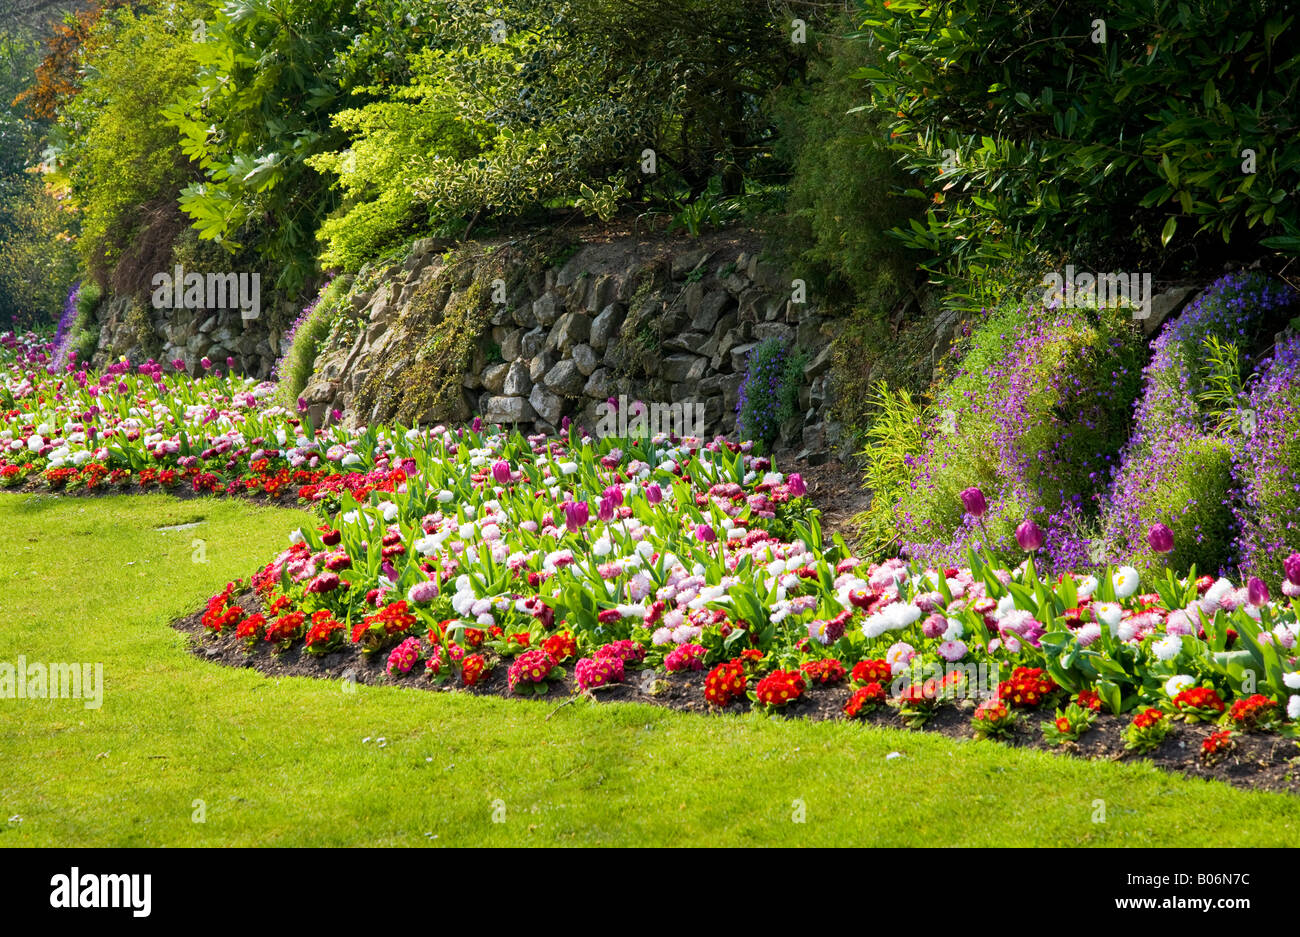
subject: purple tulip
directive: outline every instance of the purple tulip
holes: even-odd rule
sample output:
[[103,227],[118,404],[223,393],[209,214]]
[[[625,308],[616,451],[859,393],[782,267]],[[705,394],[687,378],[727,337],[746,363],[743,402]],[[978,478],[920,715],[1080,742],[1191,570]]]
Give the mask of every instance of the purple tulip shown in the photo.
[[610,499],[616,507],[621,506],[624,502],[624,495],[621,487],[617,485],[613,485],[606,488],[602,493],[603,497]]
[[478,433],[482,431],[482,421],[479,416],[475,416],[471,424],[471,428],[473,432]]
[[791,473],[786,480],[786,487],[788,492],[791,497],[801,497],[805,495],[807,491],[807,487],[800,473]]
[[562,417],[561,424],[561,431],[567,433],[572,420],[566,415]]
[[1147,537],[1148,544],[1156,553],[1165,554],[1171,552],[1174,548],[1174,540],[1172,530],[1162,523],[1157,523],[1150,528]]
[[716,534],[711,526],[707,524],[701,523],[695,527],[695,535],[701,541],[707,543],[715,542],[717,538]]
[[494,480],[499,484],[507,484],[511,479],[511,470],[509,464],[504,460],[498,460],[493,465],[492,472]]
[[336,408],[331,411],[331,417],[332,421],[337,422],[342,418],[342,411]]
[[1017,542],[1022,549],[1028,552],[1037,551],[1043,544],[1044,538],[1042,530],[1031,520],[1027,519],[1015,529],[1015,535]]
[[183,359],[177,358],[172,361],[171,363],[173,367],[176,371],[180,371],[184,370],[185,364]]
[[309,407],[305,399],[300,397],[297,401],[297,410],[300,414],[304,414],[308,412]]
[[987,504],[984,496],[978,487],[970,487],[960,492],[959,496],[965,511],[974,517],[981,518],[987,511]]
[[575,502],[566,500],[561,506],[565,516],[565,525],[569,532],[576,532],[590,520],[590,509],[586,501]]
[[1294,553],[1285,559],[1283,565],[1285,574],[1288,581],[1293,585],[1300,586],[1300,553]]
[[1270,592],[1266,583],[1258,577],[1251,577],[1248,581],[1247,587],[1248,601],[1252,606],[1261,606],[1267,603],[1270,598]]
[[212,367],[212,363],[210,359],[206,356],[201,359],[201,365],[204,370],[208,370]]
[[232,356],[227,356],[226,363],[228,368],[233,369],[235,364],[235,360]]
[[617,507],[612,498],[607,495],[601,498],[598,507],[598,519],[604,522],[613,520],[617,511]]
[[[647,500],[653,504],[657,504],[661,502],[663,498],[663,491],[657,483],[653,483],[645,487],[645,492]],[[1300,560],[1300,555],[1297,555],[1297,559]]]

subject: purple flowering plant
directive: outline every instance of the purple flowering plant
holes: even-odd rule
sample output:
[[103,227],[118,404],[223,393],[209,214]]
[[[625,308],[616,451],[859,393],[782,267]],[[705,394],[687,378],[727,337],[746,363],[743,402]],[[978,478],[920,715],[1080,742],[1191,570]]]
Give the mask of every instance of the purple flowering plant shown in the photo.
[[[920,453],[907,459],[912,478],[896,508],[905,554],[932,564],[955,565],[963,561],[969,548],[983,545],[1006,557],[1022,552],[1015,531],[1029,520],[1039,529],[1042,541],[1037,562],[1046,569],[1075,568],[1087,560],[1086,526],[1096,513],[1096,496],[1103,491],[1124,440],[1139,379],[1141,340],[1129,314],[1124,310],[1009,306],[990,312],[974,331],[957,373],[937,393]],[[961,492],[977,486],[988,506],[979,518],[965,508]]]

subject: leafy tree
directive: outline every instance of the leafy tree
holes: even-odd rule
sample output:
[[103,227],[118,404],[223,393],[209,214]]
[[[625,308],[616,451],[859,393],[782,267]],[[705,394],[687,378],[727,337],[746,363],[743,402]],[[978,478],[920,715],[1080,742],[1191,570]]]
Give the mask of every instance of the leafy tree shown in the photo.
[[[175,3],[155,12],[134,12],[124,9],[106,15],[93,29],[82,91],[62,110],[60,136],[66,141],[60,160],[82,215],[81,255],[88,269],[106,284],[111,271],[133,252],[144,231],[151,228],[159,216],[175,216],[174,203],[183,184],[193,175],[180,155],[177,131],[157,116],[188,85],[195,66],[194,24],[207,7],[203,2]],[[151,274],[161,267],[177,225],[172,225],[162,237],[154,230],[152,249],[140,269],[118,271],[115,287],[127,293],[146,288]]]
[[335,114],[368,100],[366,88],[388,86],[406,77],[405,49],[422,44],[426,28],[426,4],[393,0],[234,0],[219,7],[194,52],[199,65],[194,82],[164,114],[181,133],[182,152],[202,169],[206,178],[183,188],[179,202],[202,237],[233,250],[246,243],[276,270],[276,285],[292,294],[300,291],[314,273],[314,235],[320,220],[336,206],[339,197],[307,162],[312,155],[338,149],[344,138],[332,121]]
[[335,126],[347,132],[346,144],[310,164],[337,175],[346,213],[324,225],[328,262],[354,267],[363,257],[350,233],[360,226],[368,244],[389,242],[418,226],[470,231],[481,218],[523,216],[542,208],[584,203],[608,215],[621,192],[633,197],[663,196],[666,178],[698,195],[717,177],[723,195],[737,195],[747,174],[762,174],[771,160],[772,129],[762,104],[773,87],[802,73],[805,45],[793,42],[792,21],[801,9],[812,24],[820,21],[819,5],[799,2],[779,11],[744,0],[617,0],[516,0],[508,4],[483,0],[442,0],[431,8],[432,37],[425,52],[412,58],[412,83],[383,101],[337,115]]
[[853,35],[853,19],[846,15],[834,24],[835,32],[823,41],[821,52],[810,64],[806,80],[776,92],[771,103],[779,135],[774,153],[789,164],[791,172],[786,210],[773,227],[780,247],[801,268],[835,292],[846,292],[867,302],[874,316],[884,314],[912,282],[914,265],[903,246],[887,232],[920,213],[925,203],[902,195],[908,177],[897,169],[880,114],[856,107],[861,93],[860,71],[876,62],[877,53]]
[[21,91],[41,59],[41,47],[32,28],[0,31],[0,321],[6,329],[12,320],[30,324],[55,316],[76,269],[72,242],[76,219],[37,172],[42,138],[47,122],[34,118],[25,106],[10,104]]
[[1162,248],[1205,254],[1218,241],[1250,249],[1258,245],[1300,250],[1300,218],[1293,195],[1300,183],[1300,124],[1295,103],[1300,76],[1300,27],[1287,7],[1259,0],[1230,4],[1201,0],[1123,0],[1096,12],[1044,0],[957,0],[940,4],[917,0],[871,1],[864,22],[869,41],[883,53],[878,64],[864,70],[872,106],[883,116],[904,166],[914,177],[914,192],[932,203],[926,219],[900,232],[908,242],[929,252],[935,272],[997,268],[1034,249],[1111,270],[1168,259]]

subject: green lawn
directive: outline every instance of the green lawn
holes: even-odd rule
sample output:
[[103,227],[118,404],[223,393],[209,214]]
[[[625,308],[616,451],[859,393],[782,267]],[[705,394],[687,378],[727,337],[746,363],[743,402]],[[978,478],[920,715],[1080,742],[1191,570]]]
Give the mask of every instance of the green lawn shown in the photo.
[[[298,678],[277,680],[197,660],[167,623],[270,556],[307,515],[222,501],[174,501],[162,496],[79,499],[0,494],[0,662],[103,662],[104,705],[92,711],[79,700],[0,700],[0,845],[459,845],[463,844],[1158,845],[1288,845],[1295,842],[1300,816],[1295,799],[1173,777],[1144,766],[1091,763],[997,746],[846,724],[789,723],[755,716],[704,718],[633,704],[568,705],[546,721],[555,706],[363,686]],[[158,530],[199,520],[196,528]],[[1103,800],[1106,820],[1093,822]]]

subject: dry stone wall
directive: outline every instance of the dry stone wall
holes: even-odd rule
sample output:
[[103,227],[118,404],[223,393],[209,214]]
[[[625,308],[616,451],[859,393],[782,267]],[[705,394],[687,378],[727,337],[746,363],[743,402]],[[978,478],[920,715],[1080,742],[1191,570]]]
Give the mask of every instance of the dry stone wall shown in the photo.
[[[790,277],[759,257],[756,239],[730,236],[648,244],[634,239],[585,245],[561,264],[545,265],[527,245],[502,245],[471,261],[447,256],[437,241],[416,242],[408,258],[381,271],[362,271],[315,366],[315,372],[303,396],[318,420],[337,409],[355,423],[394,419],[424,424],[479,415],[489,422],[517,425],[529,432],[554,432],[566,417],[594,430],[601,416],[597,408],[611,398],[668,408],[676,403],[703,412],[705,435],[735,432],[737,403],[750,352],[760,341],[775,336],[807,356],[796,415],[783,426],[778,445],[820,460],[833,445],[835,430],[820,419],[830,392],[830,324],[814,302],[793,302]],[[459,339],[467,339],[451,393],[428,391],[431,383],[447,383],[447,361],[429,364]]]

